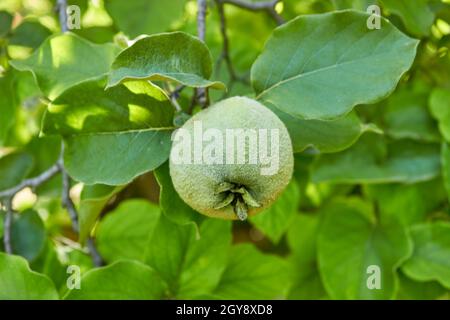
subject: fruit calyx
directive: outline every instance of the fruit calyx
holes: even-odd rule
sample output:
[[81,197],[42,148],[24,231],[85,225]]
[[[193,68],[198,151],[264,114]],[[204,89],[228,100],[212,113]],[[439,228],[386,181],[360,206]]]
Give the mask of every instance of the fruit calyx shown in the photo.
[[220,209],[230,205],[232,206],[236,215],[239,219],[243,221],[247,219],[248,215],[248,207],[260,207],[260,204],[257,202],[246,188],[245,186],[229,182],[223,182],[218,185],[216,190],[216,194],[224,194],[224,199],[220,202],[213,208]]

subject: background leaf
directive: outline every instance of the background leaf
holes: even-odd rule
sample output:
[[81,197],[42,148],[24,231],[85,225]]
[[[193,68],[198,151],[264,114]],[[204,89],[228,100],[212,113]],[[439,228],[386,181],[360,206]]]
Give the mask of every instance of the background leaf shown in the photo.
[[402,269],[409,277],[418,281],[428,281],[435,280],[450,290],[450,223],[439,222],[431,224],[416,226],[411,229],[411,234],[414,245],[414,252],[408,261],[403,265]]
[[100,223],[98,227],[96,239],[97,247],[103,258],[110,263],[122,259],[128,259],[140,261],[144,261],[149,239],[153,234],[155,228],[160,216],[160,211],[158,207],[144,200],[129,200],[120,204],[118,208],[106,216]]
[[105,5],[106,9],[113,19],[118,28],[127,34],[131,37],[135,37],[141,34],[151,34],[159,32],[167,31],[176,20],[181,18],[186,0],[173,0],[169,2],[163,2],[155,0],[131,0],[126,2],[118,0],[106,0]]
[[85,274],[81,280],[80,289],[75,289],[68,292],[64,299],[69,300],[87,300],[91,299],[112,300],[144,300],[157,299],[163,296],[166,286],[159,276],[149,267],[136,261],[118,261],[111,265],[101,268],[92,270]]
[[153,235],[150,239],[146,254],[146,262],[157,271],[169,286],[169,297],[181,299],[187,299],[206,294],[211,292],[217,284],[224,269],[229,250],[229,246],[231,242],[230,223],[225,221],[209,219],[203,222],[198,233],[194,225],[180,225],[173,223],[162,214]]
[[292,180],[274,204],[262,212],[250,218],[251,223],[261,230],[264,234],[268,236],[271,241],[275,243],[279,242],[282,236],[291,224],[293,218],[297,211],[299,203],[299,188],[295,180]]
[[52,282],[45,276],[32,271],[27,264],[26,260],[20,257],[5,254],[0,252],[0,289],[0,299],[5,300],[24,300],[28,299],[41,300],[53,300],[58,299],[58,295]]
[[[398,289],[397,269],[404,260],[409,257],[412,251],[412,247],[404,227],[392,220],[386,222],[378,221],[369,205],[358,199],[334,202],[324,209],[324,218],[318,239],[318,256],[320,273],[325,287],[329,295],[334,299],[393,299]],[[368,277],[367,268],[373,265],[378,266],[381,271],[381,288],[377,290],[370,290],[366,284]]]
[[252,299],[256,300],[269,299],[282,299],[286,294],[286,290],[288,282],[287,270],[287,266],[283,260],[277,257],[260,253],[256,248],[249,244],[244,244],[233,247],[228,263],[221,279],[214,291],[214,295],[224,299]]

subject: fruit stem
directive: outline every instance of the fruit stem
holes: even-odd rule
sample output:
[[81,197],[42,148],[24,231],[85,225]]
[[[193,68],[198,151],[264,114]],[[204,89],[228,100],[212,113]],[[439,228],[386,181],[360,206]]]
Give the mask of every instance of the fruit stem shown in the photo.
[[236,195],[236,200],[233,206],[234,207],[234,211],[237,216],[241,221],[245,221],[247,219],[248,215],[248,208],[245,202],[243,201],[241,196]]

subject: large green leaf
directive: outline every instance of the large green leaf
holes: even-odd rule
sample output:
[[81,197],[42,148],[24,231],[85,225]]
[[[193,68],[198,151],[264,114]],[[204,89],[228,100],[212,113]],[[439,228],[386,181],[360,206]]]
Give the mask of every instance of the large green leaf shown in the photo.
[[263,254],[250,244],[241,244],[243,245],[234,246],[231,251],[228,263],[219,283],[214,291],[214,295],[223,299],[244,300],[281,299],[285,297],[289,286],[289,277],[287,273],[288,269],[287,264],[280,258],[275,256]]
[[58,299],[58,294],[52,282],[45,276],[30,270],[26,260],[20,257],[5,254],[0,252],[0,300],[51,300]]
[[[86,133],[113,132],[162,127],[168,127],[172,126],[173,107],[164,95],[157,96],[158,92],[134,93],[134,88],[130,89],[123,85],[104,90],[106,80],[93,80],[81,83],[67,90],[50,104],[44,120],[43,131],[47,134],[60,134],[64,136]],[[148,95],[152,93],[155,97]]]
[[291,255],[288,260],[291,269],[292,279],[292,283],[288,297],[291,299],[322,299],[327,297],[326,293],[321,280],[318,268],[317,255],[317,241],[318,229],[320,220],[318,215],[308,215],[302,214],[296,216],[292,222],[288,230],[287,237],[288,244],[291,250]]
[[350,10],[323,14],[301,16],[276,29],[267,43],[263,52],[253,65],[251,70],[252,84],[259,100],[263,103],[267,101],[277,108],[294,117],[308,119],[334,119],[349,113],[355,105],[376,102],[392,92],[400,78],[410,67],[414,59],[418,42],[404,35],[389,23],[386,19],[382,19],[381,30],[369,30],[366,25],[369,14]]
[[72,177],[87,184],[93,184],[122,185],[128,183],[138,176],[154,169],[158,167],[168,159],[171,145],[171,131],[164,129],[144,129],[140,130],[112,133],[90,133],[73,136],[68,137],[65,141],[66,145],[64,156],[65,165],[67,170]]
[[197,221],[201,219],[201,215],[190,207],[180,198],[173,185],[169,170],[169,164],[170,163],[166,162],[155,170],[154,173],[160,187],[160,204],[162,212],[171,220],[178,223],[184,224],[189,223],[193,221]]
[[399,140],[391,141],[379,136],[371,134],[366,134],[353,146],[349,149],[340,153],[322,156],[317,162],[313,168],[312,177],[313,181],[318,182],[347,183],[375,183],[406,182],[410,183],[430,180],[436,177],[440,174],[440,164],[439,145],[435,144],[424,144],[415,142],[411,140]]
[[111,265],[101,268],[92,270],[88,272],[81,278],[80,289],[74,289],[70,291],[65,295],[64,299],[71,300],[89,300],[93,299],[102,300],[142,300],[161,299],[165,293],[166,285],[153,269],[137,261],[119,261]]
[[[337,200],[329,205],[324,210],[324,217],[318,239],[318,250],[319,268],[324,285],[329,295],[335,299],[390,299],[394,298],[398,288],[398,280],[396,271],[403,261],[411,255],[412,247],[405,228],[393,220],[385,221],[377,219],[370,206],[358,199],[348,199],[346,200]],[[380,271],[380,288],[369,289],[367,284],[370,275],[368,271],[370,266],[377,266]]]
[[101,212],[107,203],[114,195],[122,190],[125,186],[117,186],[117,187],[98,184],[90,185],[84,186],[80,196],[80,207],[78,211],[79,229],[79,240],[82,244],[86,240],[94,226]]
[[286,189],[272,206],[250,219],[251,223],[261,230],[264,234],[268,236],[272,242],[277,243],[279,242],[282,236],[291,224],[292,220],[297,212],[299,204],[299,198],[300,192],[299,187],[295,180],[292,180]]
[[44,249],[47,238],[45,227],[38,213],[32,210],[27,210],[17,215],[15,220],[13,221],[11,233],[11,240],[13,252],[18,255],[22,256],[31,262],[36,259],[43,250]]
[[163,80],[174,81],[183,85],[194,87],[211,87],[221,89],[225,88],[222,83],[209,81],[212,71],[212,60],[210,52],[204,43],[198,39],[186,33],[180,32],[173,32],[154,35],[140,39],[131,46],[120,53],[115,60],[112,66],[109,76],[108,87],[116,86],[120,83],[131,80],[144,80],[159,81]]
[[64,156],[66,168],[72,177],[87,184],[123,185],[129,182],[137,176],[154,169],[167,160],[171,144],[170,137],[172,126],[173,108],[169,102],[167,96],[158,88],[146,82],[129,82],[125,85],[120,85],[105,91],[103,88],[105,83],[104,79],[96,79],[75,85],[64,92],[50,104],[44,120],[44,132],[50,134],[60,133],[65,137],[65,149]]
[[436,222],[434,223],[415,226],[410,230],[414,245],[414,250],[413,254],[402,267],[403,272],[409,277],[418,281],[428,281],[435,280],[450,290],[450,224],[447,222]]
[[117,47],[111,44],[97,45],[89,42],[71,33],[67,33],[62,35],[57,35],[47,39],[30,57],[24,60],[14,60],[10,62],[13,67],[19,70],[32,72],[39,86],[44,94],[52,100],[68,88],[83,81],[101,76],[107,73],[112,62],[118,50]]
[[417,36],[425,36],[429,35],[435,18],[435,16],[429,5],[430,0],[416,0],[412,1],[408,0],[380,0],[385,9],[399,16],[402,20],[409,32]]
[[158,0],[131,0],[127,1],[119,0],[108,0],[104,2],[106,9],[113,19],[118,28],[129,36],[134,37],[143,34],[151,34],[166,31],[170,28],[172,24],[181,18],[186,0],[173,0],[165,2]]
[[144,200],[129,200],[121,203],[117,209],[107,215],[99,224],[96,237],[96,241],[97,247],[102,256],[106,261],[111,262],[121,259],[129,259],[133,260],[144,261],[146,248],[148,245],[149,239],[153,234],[155,228],[160,216],[160,209],[156,206]]
[[440,131],[442,135],[446,140],[448,142],[450,142],[450,91],[445,89],[437,88],[439,89],[434,89],[430,97],[429,105],[431,112],[434,117],[438,122]]
[[199,237],[195,225],[179,225],[170,221],[165,215],[161,215],[160,219],[149,242],[146,254],[146,262],[156,270],[169,285],[169,297],[187,299],[210,293],[216,286],[225,267],[231,241],[231,224],[226,221],[209,219],[203,222],[199,231]]

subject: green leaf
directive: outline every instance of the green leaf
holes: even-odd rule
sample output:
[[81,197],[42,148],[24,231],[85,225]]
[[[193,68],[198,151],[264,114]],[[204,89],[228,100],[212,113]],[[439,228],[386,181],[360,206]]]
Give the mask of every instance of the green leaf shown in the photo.
[[439,142],[439,134],[435,127],[435,123],[428,112],[427,103],[428,105],[428,92],[419,92],[414,90],[414,88],[404,88],[392,95],[388,100],[386,108],[383,113],[384,131],[390,136],[396,139],[404,139],[406,138],[420,141],[431,142]]
[[86,240],[94,226],[101,212],[110,199],[116,194],[122,190],[125,186],[117,186],[117,187],[98,184],[94,185],[85,185],[81,193],[80,200],[80,207],[78,211],[79,229],[79,240],[82,244]]
[[318,269],[317,254],[317,239],[319,223],[319,217],[316,215],[308,215],[302,214],[296,216],[290,225],[287,235],[288,244],[291,250],[291,255],[288,259],[290,266],[292,277],[292,283],[288,297],[290,299],[305,299],[309,300],[326,298],[327,295],[322,283]]
[[14,29],[10,40],[9,44],[14,45],[29,47],[33,49],[39,47],[44,40],[51,35],[51,31],[46,27],[37,21],[31,20],[25,20],[18,26]]
[[118,0],[105,1],[105,7],[119,29],[131,37],[135,37],[141,34],[152,34],[168,30],[174,22],[181,18],[184,10],[185,0],[174,0],[163,2],[155,0],[130,0],[125,2]]
[[43,125],[43,132],[47,134],[59,134],[66,136],[86,133],[113,132],[162,127],[168,127],[172,126],[173,108],[167,98],[161,96],[156,98],[144,93],[135,94],[130,89],[123,85],[104,90],[105,80],[94,80],[81,83],[67,90],[51,103],[49,104]]
[[13,17],[9,12],[5,11],[0,11],[0,38],[7,36],[11,29],[12,24],[13,20]]
[[285,298],[289,284],[289,278],[287,274],[288,268],[286,263],[281,258],[271,255],[263,254],[250,244],[240,244],[242,245],[233,246],[230,255],[228,263],[219,283],[215,289],[213,294],[223,299],[244,300],[259,300],[280,299]]
[[26,260],[21,257],[9,255],[0,252],[0,300],[54,300],[58,299],[58,294],[52,282],[45,276],[30,270]]
[[66,144],[64,155],[64,160],[67,170],[72,177],[87,184],[123,185],[129,183],[136,177],[158,167],[168,159],[171,145],[171,131],[164,129],[144,129],[142,130],[129,131],[110,133],[91,133],[78,135],[69,137],[65,140]]
[[118,55],[113,64],[109,76],[108,87],[112,87],[129,80],[172,81],[191,87],[210,87],[218,89],[225,89],[223,83],[209,81],[212,71],[212,60],[210,52],[204,43],[198,39],[188,34],[181,32],[174,32],[152,35],[139,40],[130,47],[124,50]]
[[294,216],[297,212],[299,204],[299,199],[300,191],[298,185],[293,179],[277,200],[272,206],[250,219],[251,223],[263,232],[274,244],[278,243],[285,232],[290,225]]
[[403,300],[434,300],[443,298],[446,292],[446,289],[442,287],[439,283],[435,282],[417,282],[412,280],[400,273],[400,281],[399,292],[396,299]]
[[345,9],[352,9],[350,8],[356,9],[362,11],[366,11],[369,6],[373,4],[373,0],[332,0],[336,8],[336,9],[340,10]]
[[146,254],[146,262],[158,272],[169,285],[169,298],[187,299],[209,293],[213,290],[219,281],[224,269],[231,242],[231,224],[226,221],[209,219],[204,221],[199,229],[199,238],[194,224],[186,225],[179,225],[171,222],[165,215],[161,215],[160,219],[149,242]]
[[96,241],[97,247],[103,258],[110,263],[122,259],[129,259],[133,260],[144,261],[146,248],[148,244],[149,239],[153,234],[155,228],[160,216],[160,209],[155,205],[143,200],[129,200],[121,203],[119,207],[105,217],[99,224],[96,236]]
[[64,135],[66,144],[64,155],[66,168],[72,177],[87,184],[94,184],[121,185],[126,184],[139,175],[154,169],[167,160],[171,144],[170,137],[172,126],[173,108],[161,90],[147,83],[128,82],[126,86],[122,85],[104,91],[104,80],[98,79],[81,83],[67,90],[50,104],[44,120],[44,132],[50,134],[58,133]]
[[283,122],[286,126],[292,140],[294,152],[301,152],[309,147],[313,147],[323,153],[332,153],[341,151],[348,148],[356,142],[364,132],[377,130],[374,126],[362,124],[356,113],[353,112],[341,118],[332,121],[312,120],[305,120],[294,117],[278,109],[269,103],[265,102],[267,107],[271,109]]
[[26,259],[31,262],[36,259],[43,250],[47,239],[46,231],[43,222],[37,212],[33,210],[27,210],[17,215],[12,224],[11,237],[12,248],[14,253],[22,256]]
[[402,271],[409,277],[418,281],[428,281],[435,280],[450,290],[450,224],[447,222],[436,222],[434,223],[415,226],[411,228],[411,234],[414,245],[414,251],[412,256],[403,264]]
[[32,168],[33,163],[33,159],[29,153],[21,152],[15,152],[6,155],[0,158],[0,191],[11,188],[15,186],[21,182],[28,174]]
[[118,261],[111,265],[89,271],[81,278],[80,289],[75,289],[70,291],[65,295],[64,299],[69,300],[142,300],[161,299],[166,289],[166,285],[157,274],[156,272],[149,267],[137,261]]
[[442,143],[441,152],[441,156],[442,174],[444,182],[444,185],[447,192],[448,199],[450,199],[450,152],[449,145],[446,143]]
[[164,164],[157,168],[154,172],[156,178],[160,187],[160,204],[162,212],[171,220],[177,223],[184,224],[189,223],[193,221],[198,221],[201,219],[201,215],[190,207],[180,198],[173,185],[169,170],[169,165],[167,161]]
[[47,237],[44,249],[38,257],[32,262],[30,264],[31,269],[35,271],[43,274],[49,277],[53,282],[57,288],[61,288],[66,285],[67,277],[68,277],[67,268],[60,260],[58,255],[57,248],[53,241],[48,238]]
[[42,91],[48,98],[52,100],[70,87],[83,81],[105,75],[108,71],[111,63],[118,50],[117,47],[111,44],[97,45],[87,41],[71,33],[67,33],[62,35],[57,35],[47,39],[30,57],[24,60],[14,60],[10,61],[11,65],[15,68],[21,71],[28,71],[32,72],[38,84]]
[[370,185],[366,186],[366,190],[370,198],[376,201],[380,213],[386,219],[391,218],[395,219],[408,226],[425,221],[427,214],[438,208],[442,203],[446,201],[446,193],[442,183],[441,179],[434,179],[434,180],[413,184],[390,184]]
[[2,97],[0,101],[0,112],[2,116],[0,118],[0,146],[4,146],[3,145],[8,136],[9,131],[16,121],[17,99],[16,99],[14,83],[13,82],[13,76],[11,72],[7,72],[4,76],[0,77],[0,97]]
[[[393,220],[385,221],[378,221],[370,206],[358,199],[349,199],[345,200],[336,200],[324,209],[324,217],[318,238],[318,250],[319,268],[324,285],[329,295],[334,299],[390,299],[394,298],[398,288],[398,280],[396,271],[403,261],[411,255],[412,247],[405,228]],[[367,271],[370,266],[378,266],[380,271],[380,289],[369,289],[367,284],[370,280],[369,276],[377,276]]]
[[404,182],[411,183],[430,180],[437,177],[440,173],[439,146],[435,144],[427,144],[419,143],[409,140],[399,140],[391,141],[372,134],[366,134],[353,146],[349,149],[340,153],[327,155],[323,156],[315,163],[312,174],[312,181],[317,182],[346,183],[381,183]]
[[405,0],[380,0],[384,8],[393,13],[399,16],[402,20],[408,31],[414,35],[422,37],[429,35],[435,18],[435,16],[433,12],[429,6],[429,0],[417,0],[413,1]]
[[431,112],[434,118],[438,121],[439,127],[440,132],[447,142],[450,142],[450,91],[445,89],[438,88],[433,90],[430,98],[429,104]]
[[389,23],[386,19],[382,19],[381,30],[369,30],[366,24],[369,14],[350,10],[323,14],[301,16],[276,29],[267,43],[263,52],[253,65],[251,72],[252,84],[259,100],[263,103],[268,102],[282,111],[296,118],[329,120],[338,118],[350,112],[355,105],[373,103],[382,99],[392,92],[400,78],[410,67],[414,59],[418,42],[404,35]]

